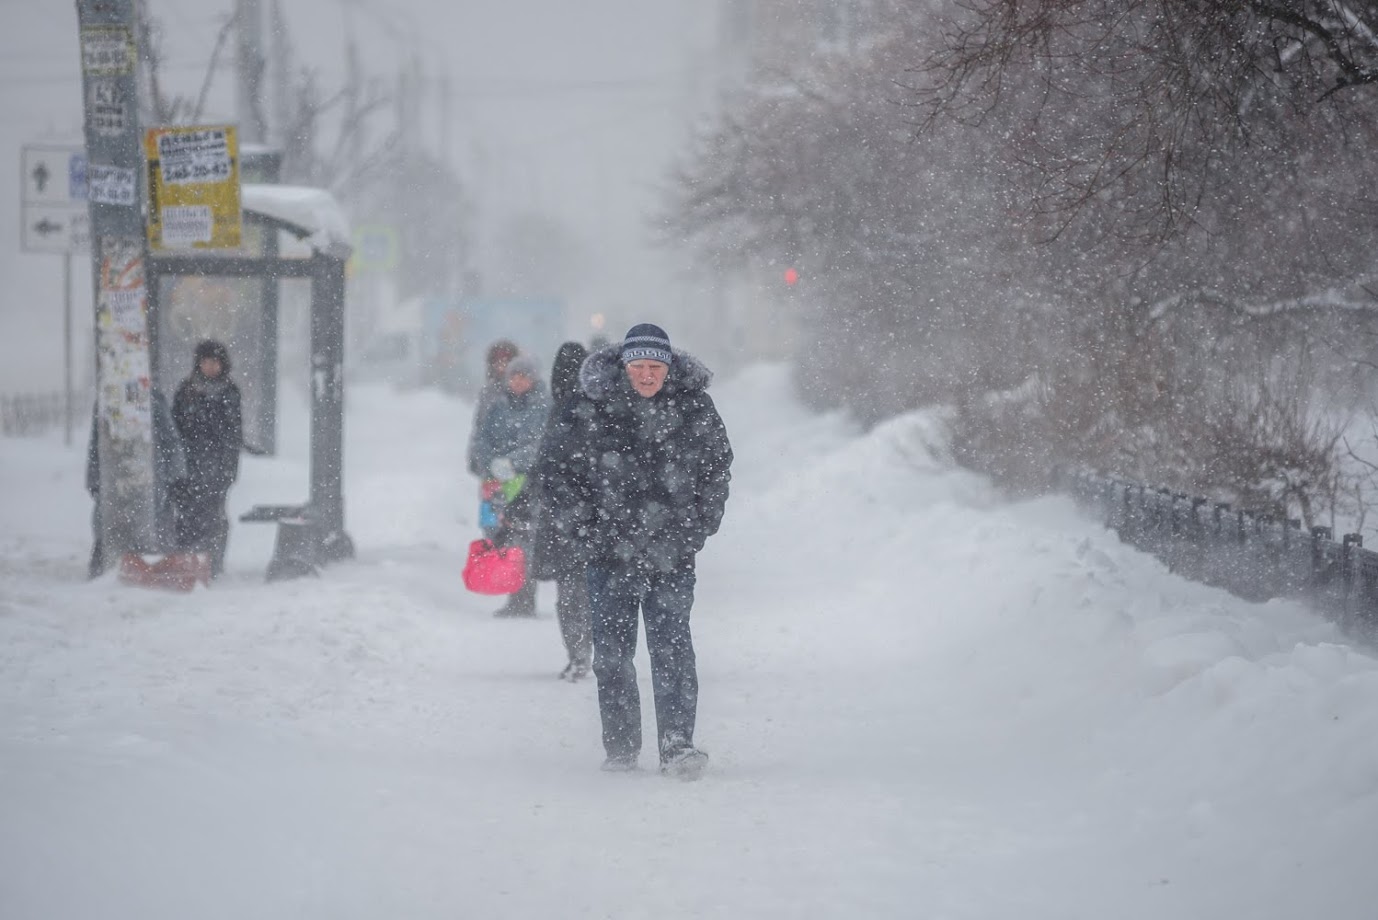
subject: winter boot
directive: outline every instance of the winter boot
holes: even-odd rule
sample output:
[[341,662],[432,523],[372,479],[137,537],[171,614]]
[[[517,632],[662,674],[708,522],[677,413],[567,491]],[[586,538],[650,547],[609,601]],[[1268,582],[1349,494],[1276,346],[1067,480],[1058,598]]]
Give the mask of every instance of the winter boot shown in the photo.
[[698,779],[707,768],[708,755],[694,747],[681,732],[669,732],[662,740],[660,748],[661,773],[688,781]]
[[493,615],[500,618],[513,617],[533,618],[537,616],[536,609],[536,581],[528,580],[521,589],[509,596],[508,601]]

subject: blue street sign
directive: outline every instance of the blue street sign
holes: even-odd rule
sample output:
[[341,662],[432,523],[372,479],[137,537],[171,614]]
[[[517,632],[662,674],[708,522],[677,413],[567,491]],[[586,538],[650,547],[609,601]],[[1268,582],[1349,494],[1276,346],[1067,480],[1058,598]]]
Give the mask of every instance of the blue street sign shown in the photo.
[[72,200],[87,200],[87,160],[84,152],[78,152],[70,155],[69,162],[69,193]]

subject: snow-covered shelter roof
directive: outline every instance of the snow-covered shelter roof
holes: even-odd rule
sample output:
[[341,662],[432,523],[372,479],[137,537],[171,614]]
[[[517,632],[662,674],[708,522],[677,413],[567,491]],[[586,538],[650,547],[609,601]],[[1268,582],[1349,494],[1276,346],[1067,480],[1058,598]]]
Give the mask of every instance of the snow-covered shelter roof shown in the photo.
[[339,204],[329,192],[319,188],[249,183],[241,186],[241,204],[244,211],[265,217],[279,224],[301,238],[318,251],[340,259],[347,259],[352,251],[350,226]]

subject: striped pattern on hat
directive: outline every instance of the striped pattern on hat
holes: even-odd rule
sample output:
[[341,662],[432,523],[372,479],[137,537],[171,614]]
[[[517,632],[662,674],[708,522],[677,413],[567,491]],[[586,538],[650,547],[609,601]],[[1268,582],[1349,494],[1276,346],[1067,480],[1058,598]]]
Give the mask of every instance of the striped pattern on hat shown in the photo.
[[631,328],[624,339],[620,355],[623,365],[638,360],[653,360],[669,365],[672,361],[672,352],[670,340],[664,330],[654,324],[642,323]]

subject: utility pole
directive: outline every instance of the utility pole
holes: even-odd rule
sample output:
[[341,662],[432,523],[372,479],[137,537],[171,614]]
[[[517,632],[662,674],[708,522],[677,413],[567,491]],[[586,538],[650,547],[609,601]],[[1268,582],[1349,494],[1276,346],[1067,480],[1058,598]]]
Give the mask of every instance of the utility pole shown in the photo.
[[263,109],[262,88],[265,69],[265,60],[262,48],[262,12],[260,0],[236,0],[237,57],[236,108],[240,144],[261,144],[267,141],[267,129]]
[[64,270],[64,306],[63,315],[64,337],[63,355],[64,395],[64,445],[70,447],[73,442],[74,419],[75,413],[73,383],[73,364],[72,355],[73,349],[72,282],[72,255],[70,251],[63,254]]
[[135,65],[138,58],[135,0],[77,0],[82,75],[95,316],[98,403],[97,448],[100,469],[98,504],[101,537],[106,560],[128,552],[163,552],[157,526],[154,468],[155,435],[150,330],[145,272],[147,245],[143,207],[143,168]]
[[280,150],[287,146],[284,134],[293,118],[291,92],[290,52],[286,22],[280,0],[273,0],[271,11],[270,51],[272,58],[272,117],[267,140]]
[[447,67],[440,79],[439,103],[440,149],[440,159],[447,167],[451,167],[452,142],[451,133],[451,111],[452,99],[450,74]]

